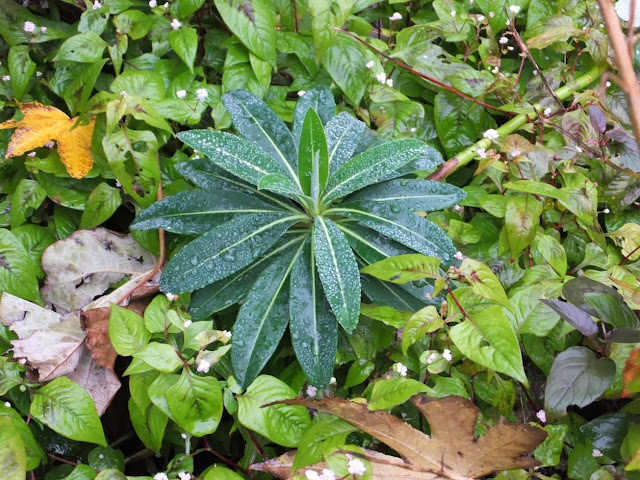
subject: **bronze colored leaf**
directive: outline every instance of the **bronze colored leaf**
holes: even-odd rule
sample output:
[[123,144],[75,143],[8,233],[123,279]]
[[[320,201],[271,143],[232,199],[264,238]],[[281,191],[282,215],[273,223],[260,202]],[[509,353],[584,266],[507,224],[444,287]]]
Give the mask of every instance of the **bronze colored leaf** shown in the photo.
[[[412,401],[428,421],[432,432],[431,436],[424,434],[387,412],[369,410],[367,406],[344,399],[328,398],[321,399],[299,398],[277,402],[292,405],[302,405],[312,409],[336,415],[375,437],[400,454],[404,461],[393,457],[382,458],[373,455],[369,459],[373,466],[373,478],[433,478],[440,477],[457,480],[481,477],[499,471],[518,468],[530,468],[540,464],[529,456],[546,437],[546,432],[539,428],[524,424],[504,423],[490,427],[485,434],[478,438],[474,437],[474,428],[480,411],[470,400],[456,396],[433,400],[423,394],[412,396]],[[274,465],[266,466],[260,464],[262,468],[270,468],[275,475],[277,470]],[[290,474],[280,478],[290,478]]]

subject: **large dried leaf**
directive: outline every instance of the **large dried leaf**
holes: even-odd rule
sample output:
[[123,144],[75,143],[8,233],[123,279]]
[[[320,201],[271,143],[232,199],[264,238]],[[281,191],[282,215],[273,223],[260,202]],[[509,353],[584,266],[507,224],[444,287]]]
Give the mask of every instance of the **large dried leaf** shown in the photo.
[[490,427],[484,435],[476,439],[474,435],[474,428],[479,412],[478,408],[469,400],[461,397],[451,396],[435,400],[421,394],[412,397],[412,401],[429,422],[432,434],[429,436],[415,429],[398,418],[386,412],[369,410],[367,406],[342,399],[330,398],[321,399],[299,398],[277,402],[292,405],[301,405],[338,416],[378,439],[400,454],[404,460],[379,462],[374,458],[368,458],[372,462],[374,478],[383,478],[380,472],[381,464],[385,466],[384,478],[433,478],[417,476],[417,472],[459,480],[484,476],[502,470],[534,467],[540,463],[528,455],[546,438],[546,432],[539,428],[524,424],[506,423]]
[[33,381],[44,383],[61,376],[66,376],[84,388],[93,399],[99,414],[103,414],[120,386],[118,378],[110,369],[102,367],[91,358],[91,352],[85,344],[86,333],[81,328],[79,311],[61,315],[5,292],[0,299],[0,320],[18,335],[18,339],[12,341],[14,357],[26,359]]
[[33,102],[31,103],[18,103],[19,108],[24,115],[24,119],[18,121],[10,120],[0,124],[0,129],[16,128],[10,140],[5,157],[10,158],[22,155],[27,152],[43,146],[51,140],[57,140],[59,157],[71,177],[78,178],[83,178],[90,170],[93,164],[93,158],[91,152],[91,141],[96,120],[91,120],[89,124],[76,126],[77,118],[70,119],[65,113],[54,107]]
[[54,243],[45,250],[42,257],[42,267],[46,274],[45,284],[41,291],[43,300],[52,303],[58,312],[69,312],[85,306],[108,289],[110,285],[119,281],[126,275],[138,276],[151,270],[155,264],[155,258],[136,243],[130,235],[124,235],[101,228],[93,230],[80,230],[63,240]]

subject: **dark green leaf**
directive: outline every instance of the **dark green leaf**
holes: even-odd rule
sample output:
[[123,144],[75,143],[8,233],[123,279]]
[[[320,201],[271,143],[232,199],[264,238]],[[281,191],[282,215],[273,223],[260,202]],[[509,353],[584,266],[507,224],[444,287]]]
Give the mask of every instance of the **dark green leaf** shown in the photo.
[[346,112],[341,113],[330,119],[325,126],[325,132],[329,155],[329,163],[330,173],[332,174],[348,161],[349,161],[356,150],[366,128],[365,124]]
[[178,252],[165,267],[161,280],[161,288],[166,292],[181,293],[201,288],[234,273],[249,264],[278,240],[291,225],[302,217],[276,213],[269,214],[251,214],[237,217],[194,240]]
[[30,82],[36,71],[36,65],[31,59],[29,53],[30,46],[24,45],[10,47],[8,58],[8,64],[11,81],[11,87],[13,95],[16,100],[21,100],[24,94],[29,90]]
[[335,115],[336,105],[332,92],[326,86],[318,86],[306,92],[298,101],[295,108],[293,122],[293,135],[298,143],[302,127],[308,108],[313,108],[321,119],[322,123],[326,125],[329,120]]
[[315,219],[313,240],[315,257],[319,274],[325,295],[337,320],[347,332],[352,332],[358,322],[361,293],[360,288],[360,277],[354,255],[344,235],[332,221],[319,215]]
[[313,108],[308,108],[307,111],[300,136],[298,158],[298,171],[299,181],[303,192],[317,202],[320,194],[326,185],[329,173],[329,160],[327,146],[327,142],[321,120]]
[[82,215],[79,228],[82,229],[89,229],[94,228],[100,225],[111,217],[122,203],[122,199],[120,189],[112,187],[106,183],[102,182],[92,191],[87,200],[85,209]]
[[632,415],[622,412],[607,413],[585,424],[580,427],[580,432],[589,440],[603,453],[608,457],[615,460],[622,460],[620,453],[620,447],[634,418]]
[[364,95],[366,86],[366,80],[370,75],[370,71],[365,67],[368,59],[363,47],[353,39],[345,35],[338,35],[323,55],[322,59],[322,63],[326,70],[331,76],[334,82],[338,85],[352,105],[357,106],[359,105]]
[[638,318],[634,312],[622,301],[611,295],[594,292],[586,292],[583,297],[585,303],[591,308],[597,312],[596,316],[603,321],[612,325],[618,328],[630,328],[637,327],[639,322]]
[[613,288],[591,279],[585,276],[579,276],[563,284],[562,295],[572,304],[584,310],[590,315],[597,316],[599,312],[590,306],[584,298],[587,293],[596,293],[610,296],[619,302],[623,302],[623,297]]
[[292,248],[278,260],[264,270],[252,286],[239,312],[233,331],[233,341],[231,353],[234,374],[239,384],[244,387],[250,384],[258,375],[277,347],[285,331],[289,320],[288,283],[290,273],[295,261],[301,252],[303,243],[296,247]]
[[316,269],[314,247],[311,237],[306,241],[303,251],[296,261],[291,273],[289,306],[290,312],[290,328],[292,344],[299,362],[311,384],[323,388],[328,385],[331,378],[335,361],[338,338],[338,324],[325,297]]

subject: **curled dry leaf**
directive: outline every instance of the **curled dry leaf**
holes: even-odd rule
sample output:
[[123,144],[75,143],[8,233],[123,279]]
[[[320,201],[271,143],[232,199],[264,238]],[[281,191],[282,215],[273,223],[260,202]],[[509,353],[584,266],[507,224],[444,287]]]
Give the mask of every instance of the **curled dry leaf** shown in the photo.
[[[373,466],[373,478],[432,478],[441,477],[453,480],[462,480],[481,477],[497,471],[538,466],[539,462],[529,456],[546,437],[546,431],[526,424],[505,423],[492,426],[479,438],[474,438],[474,428],[480,410],[469,400],[455,395],[435,400],[421,394],[412,397],[412,401],[429,423],[431,430],[430,436],[415,429],[403,421],[387,412],[369,410],[367,406],[342,399],[330,398],[321,399],[299,398],[275,402],[291,405],[301,405],[338,416],[376,438],[400,454],[403,459],[389,460],[394,458],[377,459],[374,455],[369,459]],[[291,478],[290,471],[280,478]],[[418,472],[432,476],[416,476]],[[271,471],[276,472],[275,467],[271,465]]]
[[17,104],[24,115],[23,119],[18,121],[10,120],[0,124],[0,129],[16,128],[10,140],[5,157],[10,158],[22,155],[27,152],[43,146],[51,140],[56,140],[60,158],[70,176],[74,178],[82,178],[87,175],[93,164],[93,158],[91,152],[91,143],[95,122],[94,118],[86,125],[76,125],[78,117],[72,119],[59,109],[34,102]]
[[93,399],[99,414],[103,414],[120,386],[117,376],[111,371],[100,366],[91,358],[91,354],[85,343],[86,334],[81,328],[79,310],[63,315],[47,310],[32,303],[4,292],[0,300],[0,320],[18,335],[18,339],[11,341],[14,352],[14,358],[25,358],[31,370],[32,381],[43,383],[61,376],[66,376],[80,385],[90,394]]
[[91,230],[80,230],[68,237],[49,246],[42,255],[42,267],[46,274],[45,284],[41,291],[43,301],[52,303],[58,312],[68,312],[84,307],[108,289],[110,285],[119,281],[126,275],[138,276],[150,271],[156,265],[154,256],[139,246],[131,236],[118,233],[102,228]]

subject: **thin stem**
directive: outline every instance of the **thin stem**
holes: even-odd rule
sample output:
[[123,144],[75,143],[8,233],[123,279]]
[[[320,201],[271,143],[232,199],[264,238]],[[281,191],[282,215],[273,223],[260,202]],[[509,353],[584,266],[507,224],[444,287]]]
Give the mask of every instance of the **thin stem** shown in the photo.
[[504,112],[498,107],[488,104],[470,96],[434,78],[420,72],[407,65],[399,60],[388,55],[360,38],[355,34],[337,27],[331,27],[332,29],[349,36],[379,55],[403,69],[440,87],[448,91],[479,105],[489,109],[497,111],[503,114],[512,116],[516,114],[512,112]]
[[50,458],[59,462],[75,466],[79,465],[78,464],[77,462],[70,461],[47,452],[46,455]]

